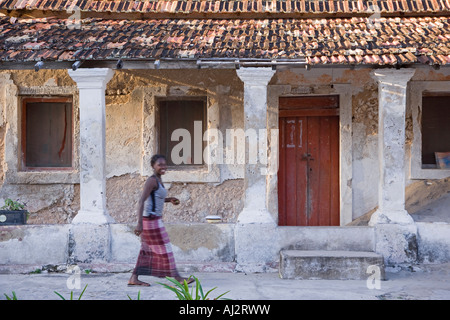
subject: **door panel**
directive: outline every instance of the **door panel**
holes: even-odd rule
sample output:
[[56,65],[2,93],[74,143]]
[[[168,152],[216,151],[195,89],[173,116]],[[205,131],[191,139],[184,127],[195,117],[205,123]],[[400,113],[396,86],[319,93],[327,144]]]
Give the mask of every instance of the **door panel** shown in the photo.
[[327,115],[337,112],[318,112],[325,115],[317,115],[317,108],[311,111],[312,116],[304,116],[307,109],[302,103],[310,103],[316,99],[316,105],[323,109],[323,105],[330,106],[328,96],[322,102],[320,97],[309,97],[307,101],[298,101],[301,116],[295,116],[295,110],[292,97],[289,101],[289,113],[280,113],[279,123],[280,133],[280,164],[278,178],[279,225],[302,226],[322,226],[339,225],[339,116]]

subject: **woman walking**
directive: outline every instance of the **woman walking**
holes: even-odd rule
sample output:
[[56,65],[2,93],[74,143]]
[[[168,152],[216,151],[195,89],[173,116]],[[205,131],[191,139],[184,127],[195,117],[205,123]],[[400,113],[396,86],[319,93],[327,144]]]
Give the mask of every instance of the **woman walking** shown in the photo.
[[154,155],[151,160],[151,165],[154,171],[153,175],[147,179],[138,206],[138,222],[134,233],[141,236],[141,247],[135,268],[127,285],[151,286],[149,284],[138,279],[138,275],[145,275],[159,277],[172,277],[181,282],[188,279],[182,278],[177,271],[174,257],[168,235],[162,221],[162,213],[165,202],[170,202],[175,205],[179,205],[179,199],[172,197],[167,197],[167,191],[162,183],[161,176],[167,171],[166,158],[162,155]]

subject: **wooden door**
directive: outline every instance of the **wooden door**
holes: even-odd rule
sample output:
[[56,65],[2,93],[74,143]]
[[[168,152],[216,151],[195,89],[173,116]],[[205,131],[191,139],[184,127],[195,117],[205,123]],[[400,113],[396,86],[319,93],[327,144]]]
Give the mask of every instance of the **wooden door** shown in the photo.
[[280,131],[278,185],[279,225],[292,226],[339,226],[339,108],[337,96],[314,96],[312,97],[292,97],[280,98],[279,125]]

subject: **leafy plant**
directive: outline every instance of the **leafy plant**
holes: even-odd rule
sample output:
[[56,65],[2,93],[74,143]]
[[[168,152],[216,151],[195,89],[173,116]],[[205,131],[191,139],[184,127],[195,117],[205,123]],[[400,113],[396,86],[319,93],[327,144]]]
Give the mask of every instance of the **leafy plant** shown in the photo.
[[[195,287],[193,284],[190,290],[187,281],[185,280],[181,283],[175,279],[170,277],[166,277],[167,280],[174,284],[174,286],[170,286],[162,283],[158,283],[167,289],[175,293],[179,300],[209,300],[208,295],[214,290],[218,288],[216,287],[211,289],[204,294],[202,286],[198,278],[191,275],[187,280],[189,281],[192,277],[195,281]],[[224,299],[223,296],[229,292],[228,290],[227,292],[223,293],[215,298],[214,300]]]
[[7,300],[18,300],[16,295],[14,291],[12,291],[12,297],[11,297],[4,293],[5,296]]
[[42,272],[43,271],[39,268],[38,268],[33,271],[28,272],[31,274],[41,274]]
[[[83,295],[88,285],[86,283],[86,285],[80,295],[78,299],[76,300],[81,300],[82,295]],[[58,295],[62,300],[66,300],[61,294],[55,291],[53,292]],[[70,299],[68,300],[73,300],[73,292],[72,290],[70,294]]]
[[[140,300],[140,291],[138,291],[137,301],[138,300]],[[127,295],[129,299],[129,300],[133,300],[128,294]]]
[[20,200],[14,201],[8,197],[5,201],[5,205],[0,208],[2,210],[17,211],[24,210],[26,205],[25,203],[22,203],[18,201]]

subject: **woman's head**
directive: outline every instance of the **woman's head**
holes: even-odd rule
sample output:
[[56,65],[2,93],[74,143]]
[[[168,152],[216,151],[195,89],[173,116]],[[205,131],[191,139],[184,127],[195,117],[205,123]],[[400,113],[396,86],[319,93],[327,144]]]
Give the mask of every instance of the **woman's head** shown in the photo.
[[153,166],[157,161],[159,159],[167,160],[165,159],[167,158],[163,155],[159,154],[156,154],[152,156],[151,160],[151,164],[152,168]]
[[155,172],[155,173],[160,174],[165,174],[165,172],[167,168],[166,161],[166,157],[163,155],[157,154],[151,157],[151,165]]

